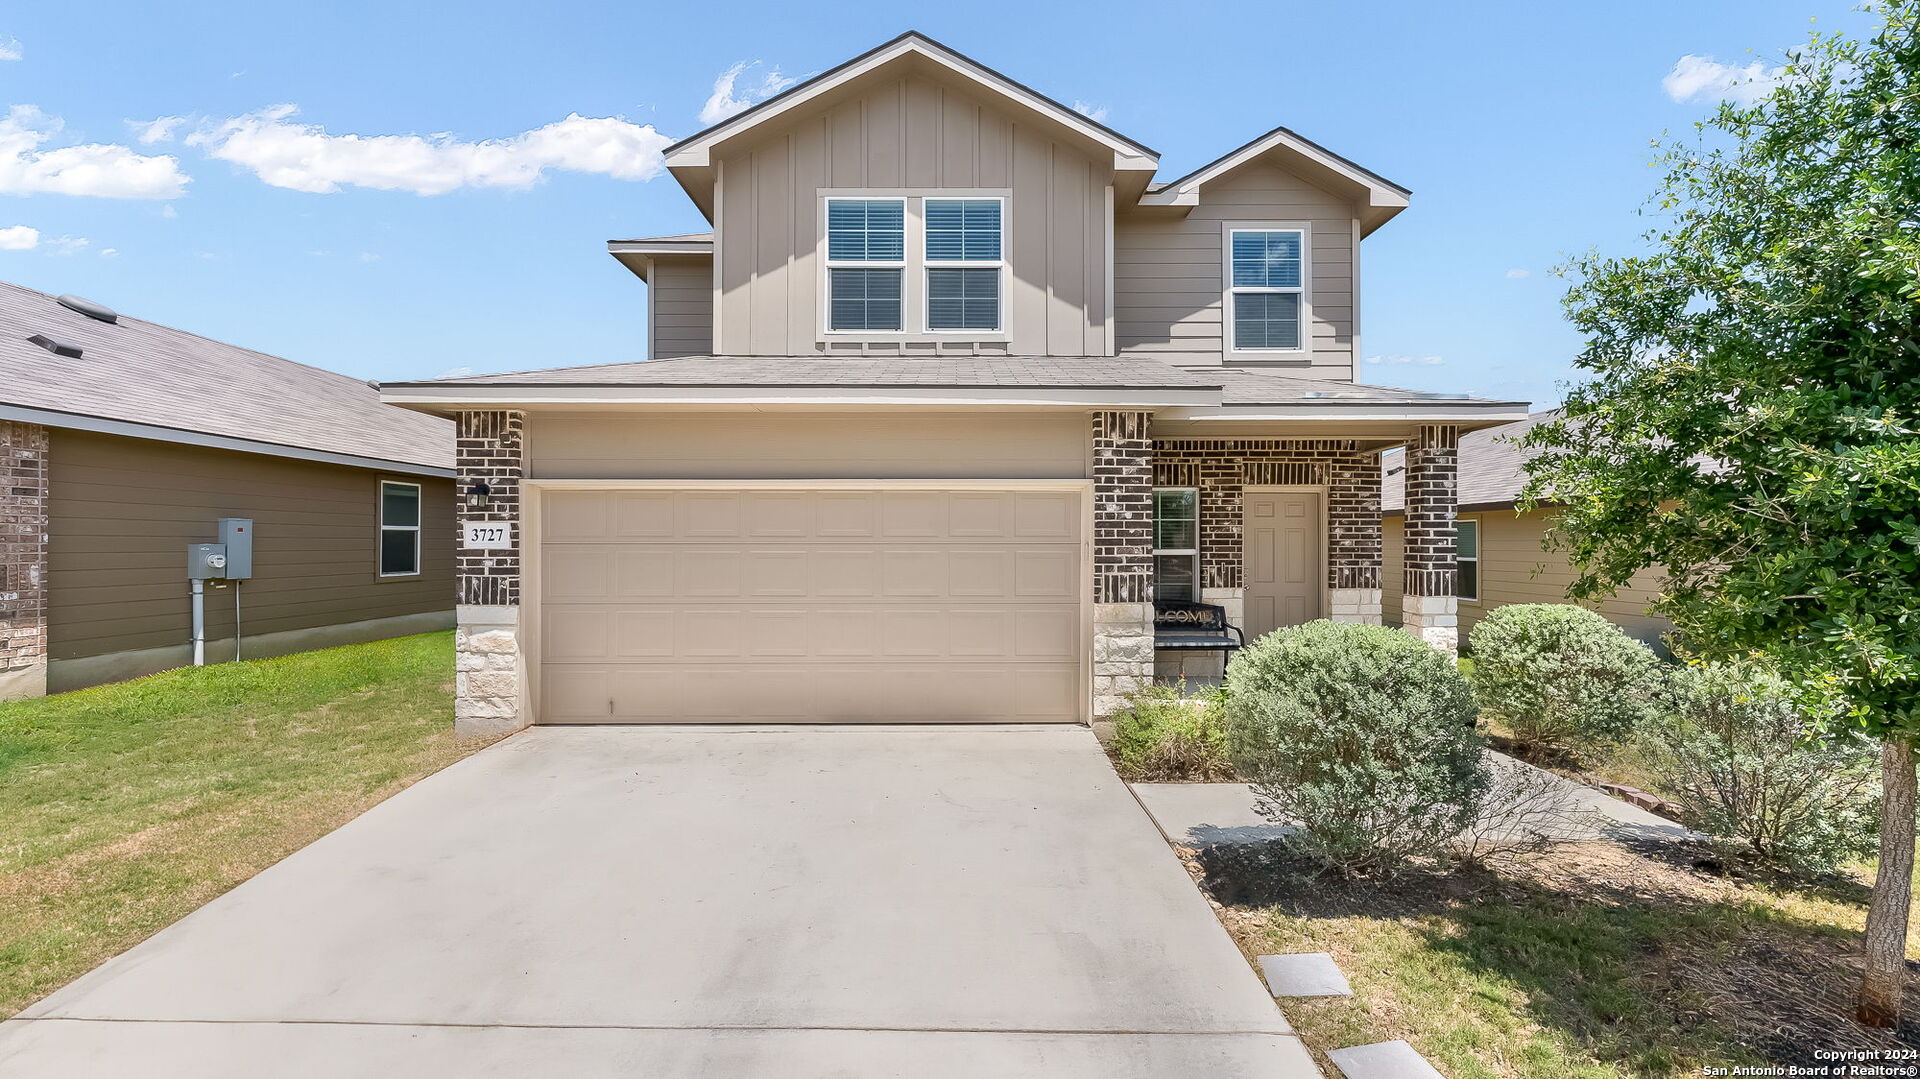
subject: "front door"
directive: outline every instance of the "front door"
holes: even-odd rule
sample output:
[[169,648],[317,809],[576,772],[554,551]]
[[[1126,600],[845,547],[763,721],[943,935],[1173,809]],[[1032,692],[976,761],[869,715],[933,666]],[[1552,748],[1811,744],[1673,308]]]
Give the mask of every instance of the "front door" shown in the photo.
[[1322,494],[1316,491],[1300,491],[1248,489],[1244,496],[1243,554],[1245,578],[1245,633],[1249,641],[1280,627],[1300,624],[1322,616],[1325,573],[1325,533]]

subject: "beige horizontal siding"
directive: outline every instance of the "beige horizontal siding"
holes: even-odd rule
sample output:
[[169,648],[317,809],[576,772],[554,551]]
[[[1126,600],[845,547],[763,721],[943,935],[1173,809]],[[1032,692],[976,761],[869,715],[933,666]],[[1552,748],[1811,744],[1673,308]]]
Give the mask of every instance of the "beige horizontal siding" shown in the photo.
[[649,285],[652,334],[651,353],[654,358],[712,354],[713,285],[711,256],[654,256]]
[[[1480,598],[1460,601],[1458,607],[1462,638],[1491,610],[1514,603],[1568,603],[1566,589],[1577,576],[1565,556],[1547,552],[1542,545],[1552,518],[1551,510],[1536,510],[1521,514],[1505,510],[1463,514],[1460,519],[1480,522]],[[1659,573],[1647,570],[1635,576],[1628,586],[1598,602],[1585,604],[1636,638],[1655,644],[1671,625],[1664,619],[1646,612],[1659,590]],[[1383,600],[1389,621],[1398,620],[1401,604],[1402,520],[1396,516],[1384,519],[1387,580]]]
[[1223,264],[1226,222],[1306,222],[1309,232],[1310,351],[1299,358],[1303,376],[1351,380],[1354,367],[1354,203],[1274,165],[1251,164],[1202,188],[1200,205],[1181,218],[1152,213],[1124,213],[1115,218],[1115,342],[1121,353],[1145,353],[1184,365],[1225,363],[1223,331]]
[[[254,578],[241,585],[243,629],[250,635],[309,629],[351,622],[448,610],[452,607],[453,485],[450,480],[390,474],[383,478],[421,483],[423,502],[422,571],[418,576],[380,579],[377,571],[379,473],[369,470],[55,429],[49,454],[49,628],[52,659],[63,660],[181,644],[189,638],[189,602],[185,568],[187,543],[213,541],[219,517],[251,517],[256,525]],[[233,635],[233,592],[211,589],[207,601],[209,637]]]

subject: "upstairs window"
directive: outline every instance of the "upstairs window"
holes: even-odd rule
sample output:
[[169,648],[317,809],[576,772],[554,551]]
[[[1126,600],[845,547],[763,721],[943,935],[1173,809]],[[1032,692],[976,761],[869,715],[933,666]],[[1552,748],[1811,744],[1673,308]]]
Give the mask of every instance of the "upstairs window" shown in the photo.
[[1002,256],[1002,202],[998,199],[928,199],[924,201],[925,251],[927,282],[927,329],[931,331],[997,331],[1001,328]]
[[1197,493],[1196,488],[1156,488],[1153,493],[1154,513],[1154,597],[1158,602],[1195,602],[1199,600]]
[[903,329],[903,280],[906,268],[905,199],[832,199],[827,202],[828,329],[836,331],[876,331],[897,332]]
[[1306,236],[1303,229],[1266,229],[1236,228],[1229,231],[1227,302],[1231,351],[1302,351],[1306,272],[1305,261]]

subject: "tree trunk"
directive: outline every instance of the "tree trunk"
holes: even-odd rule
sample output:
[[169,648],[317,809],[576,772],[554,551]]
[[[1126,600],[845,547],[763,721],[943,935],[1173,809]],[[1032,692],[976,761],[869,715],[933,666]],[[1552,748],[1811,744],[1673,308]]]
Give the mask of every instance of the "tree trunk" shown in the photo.
[[1860,1022],[1871,1027],[1897,1027],[1905,982],[1906,946],[1915,852],[1915,811],[1916,777],[1912,743],[1905,737],[1889,736],[1883,744],[1882,759],[1884,797],[1879,842],[1879,862],[1865,928],[1865,967],[1857,1016]]

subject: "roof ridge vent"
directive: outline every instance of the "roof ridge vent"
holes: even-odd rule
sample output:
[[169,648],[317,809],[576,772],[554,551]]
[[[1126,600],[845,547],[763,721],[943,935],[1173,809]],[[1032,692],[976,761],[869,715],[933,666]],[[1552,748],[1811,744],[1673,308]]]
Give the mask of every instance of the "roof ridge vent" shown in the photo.
[[26,338],[29,342],[39,346],[56,355],[69,358],[77,358],[83,355],[83,351],[81,347],[56,340],[44,334],[37,333]]
[[95,320],[116,325],[118,317],[116,312],[102,304],[71,294],[64,294],[56,297],[56,302],[62,306]]

